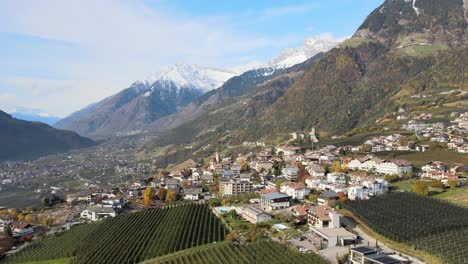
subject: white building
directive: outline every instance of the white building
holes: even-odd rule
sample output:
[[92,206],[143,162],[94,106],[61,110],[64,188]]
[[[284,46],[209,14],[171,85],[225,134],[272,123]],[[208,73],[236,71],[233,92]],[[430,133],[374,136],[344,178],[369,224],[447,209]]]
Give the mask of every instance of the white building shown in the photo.
[[302,200],[306,198],[311,192],[312,191],[303,184],[301,183],[284,182],[286,183],[282,183],[281,188],[280,186],[280,191],[288,195],[293,199]]
[[110,217],[114,217],[117,215],[115,211],[112,207],[105,207],[97,205],[88,208],[82,211],[80,215],[83,219],[84,218],[94,221],[107,218]]
[[279,193],[269,193],[267,194],[262,194],[261,197],[261,205],[264,209],[265,210],[270,211],[282,209],[286,208],[290,206],[290,198],[287,194]]
[[220,192],[222,196],[238,195],[241,194],[248,193],[252,192],[253,188],[253,184],[249,181],[241,180],[227,180],[229,181],[224,181],[220,182]]
[[282,170],[282,173],[285,178],[289,181],[295,182],[296,180],[297,182],[297,176],[299,169],[297,166],[288,166]]
[[306,169],[311,176],[316,177],[321,177],[325,176],[325,169],[321,166],[317,164],[311,163],[309,163],[306,167]]
[[272,219],[271,215],[259,209],[252,206],[245,206],[245,207],[241,209],[241,214],[244,219],[252,223],[259,223],[269,221]]
[[15,221],[10,223],[11,232],[13,237],[16,238],[28,236],[33,236],[34,234],[34,230],[32,225],[26,222],[20,221]]
[[360,159],[354,159],[348,163],[348,169],[355,170],[374,171],[381,174],[399,174],[397,175],[406,174],[412,172],[412,166],[409,162],[402,160],[394,160],[392,161],[388,160],[384,160],[377,158],[373,158],[368,157]]

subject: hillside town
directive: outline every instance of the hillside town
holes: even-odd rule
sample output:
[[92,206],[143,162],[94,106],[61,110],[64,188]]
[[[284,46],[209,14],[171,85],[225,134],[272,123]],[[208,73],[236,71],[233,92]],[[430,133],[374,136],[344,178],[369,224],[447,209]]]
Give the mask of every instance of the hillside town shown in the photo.
[[[282,240],[304,252],[314,251],[332,260],[337,256],[349,255],[351,260],[360,254],[369,259],[385,257],[394,261],[389,263],[409,263],[417,261],[387,248],[379,246],[375,239],[368,237],[360,230],[355,228],[346,216],[340,214],[340,205],[349,200],[367,200],[391,192],[390,183],[410,179],[432,183],[437,182],[440,188],[460,188],[466,184],[467,166],[460,164],[447,165],[439,161],[432,161],[419,168],[404,159],[386,159],[378,157],[374,148],[380,144],[385,150],[397,148],[402,151],[426,151],[422,149],[407,149],[411,143],[398,133],[386,136],[372,137],[359,146],[343,146],[327,145],[311,149],[288,144],[270,148],[262,144],[244,144],[257,150],[234,156],[223,155],[217,150],[205,165],[190,159],[170,169],[161,169],[156,175],[148,175],[148,167],[138,167],[132,170],[141,177],[131,178],[127,183],[109,187],[100,186],[99,181],[88,184],[81,191],[73,192],[50,186],[53,196],[42,201],[44,206],[48,206],[47,215],[31,209],[13,212],[6,208],[0,212],[0,222],[2,229],[8,230],[14,240],[9,246],[23,245],[47,233],[68,229],[72,226],[114,217],[118,215],[174,203],[192,202],[209,204],[215,214],[224,219],[239,239],[246,239],[248,225],[258,225],[265,223],[271,228],[268,232],[272,238]],[[291,140],[310,139],[312,143],[317,141],[314,132],[302,137],[294,132]],[[116,166],[115,170],[129,171],[130,167]],[[5,186],[16,183],[4,179],[1,186]]]

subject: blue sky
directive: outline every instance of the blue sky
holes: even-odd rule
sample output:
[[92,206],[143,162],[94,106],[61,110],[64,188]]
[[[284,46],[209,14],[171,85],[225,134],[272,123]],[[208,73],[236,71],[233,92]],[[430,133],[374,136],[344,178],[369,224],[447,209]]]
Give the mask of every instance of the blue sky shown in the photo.
[[300,46],[306,37],[325,34],[329,37],[340,39],[351,36],[369,13],[383,2],[383,0],[316,0],[302,1],[246,0],[226,1],[204,0],[48,0],[2,0],[0,4],[0,110],[11,111],[22,108],[36,109],[40,112],[62,117],[126,88],[134,81],[150,75],[165,66],[176,63],[193,63],[209,66],[227,68],[244,65],[254,62],[266,62],[285,48]]

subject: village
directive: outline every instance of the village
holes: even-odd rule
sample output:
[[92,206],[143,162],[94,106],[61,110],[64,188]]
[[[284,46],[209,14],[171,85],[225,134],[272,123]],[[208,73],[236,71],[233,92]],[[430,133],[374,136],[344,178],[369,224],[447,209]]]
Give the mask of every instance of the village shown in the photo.
[[[99,186],[99,182],[88,183],[84,191],[68,193],[63,197],[56,195],[44,199],[42,209],[28,208],[21,210],[3,208],[0,212],[0,229],[7,231],[0,239],[1,247],[10,254],[43,235],[56,233],[87,222],[92,222],[150,208],[161,207],[165,205],[189,202],[209,204],[215,214],[225,221],[231,232],[230,239],[243,240],[253,240],[259,236],[267,236],[297,248],[302,252],[317,252],[335,263],[340,257],[349,257],[355,263],[419,263],[415,259],[387,247],[358,228],[340,207],[348,200],[366,200],[376,196],[385,195],[391,191],[391,183],[413,179],[425,184],[415,184],[412,191],[426,196],[432,188],[446,189],[465,188],[467,166],[462,164],[448,165],[436,160],[428,162],[419,168],[407,160],[378,158],[376,152],[393,150],[423,152],[431,150],[424,144],[417,144],[401,134],[392,134],[370,138],[358,146],[341,145],[343,146],[327,145],[313,148],[318,141],[314,129],[309,133],[291,133],[290,141],[280,146],[268,146],[262,142],[244,142],[244,146],[251,147],[253,151],[233,156],[224,155],[217,149],[209,161],[202,164],[190,159],[170,169],[162,169],[155,175],[145,176],[111,188]],[[465,127],[459,127],[455,130],[448,128],[427,128],[416,129],[408,124],[405,129],[416,131],[418,137],[424,137],[432,141],[435,137],[447,139],[443,142],[449,151],[460,151],[460,145],[466,148],[463,138]],[[295,145],[296,140],[307,140],[312,144],[310,148]],[[128,170],[128,168],[116,166],[116,170]],[[3,180],[3,186],[10,183]],[[387,262],[378,262],[382,258]],[[50,189],[60,191],[57,187]]]

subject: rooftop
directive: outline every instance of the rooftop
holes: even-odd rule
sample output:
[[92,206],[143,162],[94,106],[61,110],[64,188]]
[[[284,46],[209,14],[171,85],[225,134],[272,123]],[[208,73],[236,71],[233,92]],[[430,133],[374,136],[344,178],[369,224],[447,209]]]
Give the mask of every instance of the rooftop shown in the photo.
[[401,263],[401,261],[384,254],[375,254],[371,255],[367,255],[366,258],[372,259],[375,263],[384,264],[394,264]]
[[352,251],[354,251],[364,254],[371,254],[376,252],[378,251],[374,248],[372,247],[363,246],[359,247],[351,248]]
[[312,228],[312,230],[316,233],[321,234],[319,235],[327,237],[329,238],[334,237],[353,238],[355,239],[358,236],[348,231],[344,228]]
[[275,193],[270,193],[262,195],[264,197],[267,199],[275,199],[284,198],[288,198],[290,197],[286,194],[281,193],[277,192]]

